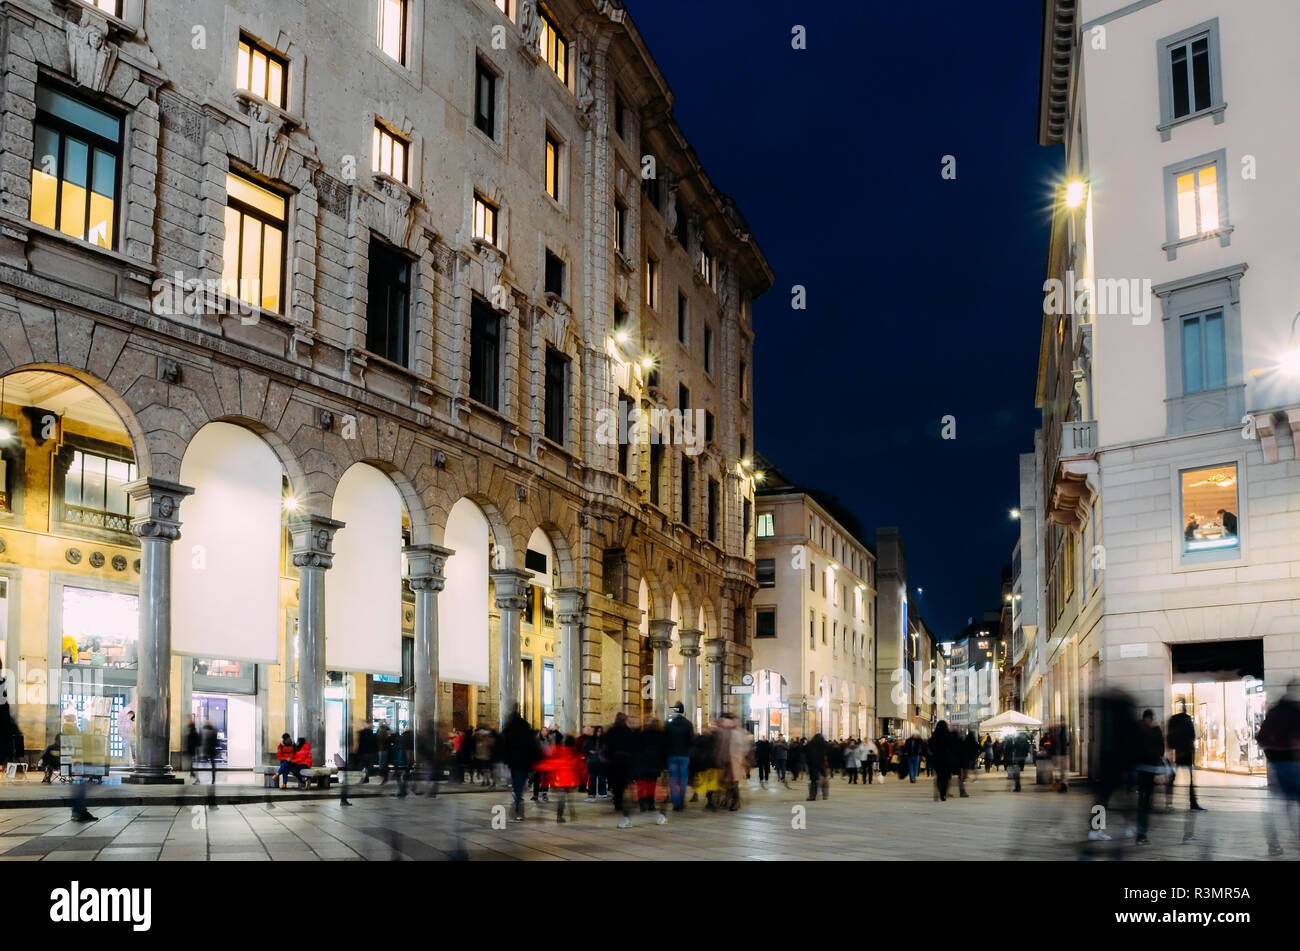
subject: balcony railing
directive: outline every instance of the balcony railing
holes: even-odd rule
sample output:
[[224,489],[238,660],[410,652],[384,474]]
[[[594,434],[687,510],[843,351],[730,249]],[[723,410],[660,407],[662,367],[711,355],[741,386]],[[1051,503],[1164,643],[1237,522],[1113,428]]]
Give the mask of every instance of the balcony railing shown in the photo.
[[1097,441],[1096,420],[1066,422],[1062,424],[1060,454],[1061,458],[1093,454],[1097,447]]
[[86,527],[130,534],[130,518],[126,515],[72,505],[66,503],[63,507],[63,521],[67,524],[80,525]]

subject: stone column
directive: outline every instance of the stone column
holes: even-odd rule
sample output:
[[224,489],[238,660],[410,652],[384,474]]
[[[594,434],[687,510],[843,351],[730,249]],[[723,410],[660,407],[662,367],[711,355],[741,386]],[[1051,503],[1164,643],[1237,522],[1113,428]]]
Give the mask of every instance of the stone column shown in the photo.
[[649,644],[654,652],[653,691],[653,703],[652,708],[654,717],[662,723],[667,719],[668,690],[668,652],[672,644],[672,633],[676,623],[669,620],[649,620]]
[[561,630],[561,664],[558,725],[564,733],[577,736],[582,727],[582,694],[581,690],[582,668],[582,635],[581,614],[585,597],[582,589],[578,588],[555,589],[557,619]]
[[495,604],[500,613],[500,637],[498,686],[499,690],[499,728],[503,729],[513,710],[520,702],[519,692],[521,656],[520,634],[521,614],[527,607],[526,595],[532,576],[529,572],[509,569],[490,573],[495,586]]
[[312,766],[324,764],[325,744],[324,680],[326,671],[325,650],[325,571],[333,565],[332,541],[335,532],[344,527],[343,522],[315,514],[301,514],[290,520],[293,564],[299,569],[298,667],[296,677],[300,733],[312,746]]
[[683,702],[685,715],[693,724],[698,701],[699,665],[700,644],[703,637],[703,631],[685,629],[678,632],[679,650],[685,660],[684,667]]
[[438,667],[439,638],[437,598],[445,585],[445,560],[454,554],[453,550],[431,545],[404,547],[408,567],[407,578],[415,596],[413,677],[414,683],[414,712],[415,760],[422,765],[430,754],[437,756],[439,738],[439,680]]
[[170,762],[171,582],[171,546],[180,536],[179,508],[183,499],[193,493],[195,489],[170,482],[149,478],[124,485],[130,501],[131,520],[130,529],[141,543],[136,736],[137,752],[136,765],[126,779],[128,783],[143,784],[177,783],[183,781],[173,775]]
[[725,686],[723,682],[723,664],[726,652],[726,640],[720,637],[707,638],[704,643],[707,661],[711,667],[710,675],[709,714],[710,719],[717,719],[723,713],[723,698]]

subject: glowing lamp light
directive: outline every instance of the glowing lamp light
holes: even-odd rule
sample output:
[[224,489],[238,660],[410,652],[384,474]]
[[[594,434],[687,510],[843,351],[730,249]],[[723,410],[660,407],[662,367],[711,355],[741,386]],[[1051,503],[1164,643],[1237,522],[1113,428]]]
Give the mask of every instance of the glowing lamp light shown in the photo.
[[1019,519],[1021,516],[1021,510],[1017,508],[1012,508],[1009,513],[1010,519]]
[[1279,361],[1279,368],[1287,377],[1300,377],[1300,348],[1293,348],[1282,355]]
[[1067,208],[1076,209],[1080,207],[1084,202],[1086,195],[1086,186],[1084,182],[1075,180],[1067,184],[1065,200]]
[[651,357],[647,356],[640,361],[641,368],[648,370],[653,368],[654,364],[654,360]]
[[0,426],[0,443],[8,443],[12,437],[12,435],[6,426]]
[[620,344],[624,344],[629,340],[629,335],[627,331],[619,331],[615,336],[616,341]]
[[290,495],[284,498],[283,505],[284,510],[291,513],[299,510],[299,502],[294,496]]

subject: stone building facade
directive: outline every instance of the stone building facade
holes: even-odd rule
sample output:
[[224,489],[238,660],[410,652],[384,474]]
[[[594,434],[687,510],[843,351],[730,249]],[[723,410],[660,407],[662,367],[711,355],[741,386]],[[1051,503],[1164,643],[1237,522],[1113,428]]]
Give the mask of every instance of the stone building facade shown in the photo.
[[[172,579],[191,569],[185,518],[227,485],[196,457],[208,436],[233,448],[251,437],[275,457],[285,489],[275,613],[279,656],[252,655],[259,757],[293,721],[323,756],[330,685],[348,687],[350,723],[369,719],[379,679],[400,680],[417,733],[500,721],[512,704],[534,698],[531,716],[573,730],[621,710],[663,715],[668,692],[655,684],[670,651],[705,652],[713,697],[750,667],[753,591],[752,304],[773,278],[738,208],[712,184],[672,118],[672,94],[627,13],[616,0],[387,0],[378,7],[347,2],[196,3],[182,14],[149,0],[2,0],[0,123],[0,370],[27,392],[59,376],[74,380],[77,409],[58,410],[53,439],[93,427],[107,405],[131,464],[127,516],[103,541],[108,567],[65,564],[64,550],[88,539],[85,527],[42,515],[39,506],[0,513],[0,579],[8,581],[6,668],[58,669],[58,615],[49,578],[90,571],[114,593],[138,592],[138,678],[138,777],[162,777],[187,713],[180,702],[197,670],[170,649],[174,626],[188,656],[229,659],[222,636],[194,646],[192,618],[172,615]],[[405,589],[391,615],[410,636],[403,663],[338,671],[326,658],[353,631],[325,630],[336,545],[348,538],[339,486],[357,468],[381,472],[400,506]],[[471,684],[438,676],[462,630],[462,598],[483,600],[484,676]],[[5,451],[7,487],[39,484],[16,444],[31,448],[42,423],[9,398],[0,409],[16,440]],[[68,711],[30,696],[17,708],[31,747]],[[462,567],[483,585],[464,595],[454,567],[460,542],[481,564]],[[468,505],[483,537],[448,530]],[[617,425],[640,409],[654,428]],[[383,489],[350,510],[379,511]],[[401,630],[379,629],[387,656]]]
[[1266,163],[1287,161],[1300,144],[1296,128],[1272,120],[1290,74],[1283,53],[1300,23],[1300,10],[1283,0],[1242,5],[1205,0],[1133,4],[1115,0],[1045,2],[1038,141],[1065,147],[1065,176],[1054,202],[1036,397],[1044,418],[1033,461],[1022,463],[1022,509],[1036,512],[1037,529],[1021,531],[1021,555],[1037,563],[1035,637],[1021,649],[1031,661],[1022,685],[1029,714],[1069,728],[1071,768],[1085,768],[1094,747],[1087,700],[1101,688],[1122,688],[1162,723],[1185,707],[1197,728],[1197,767],[1258,774],[1266,765],[1254,736],[1269,701],[1300,671],[1300,565],[1294,540],[1299,521],[1300,352],[1296,345],[1295,235],[1275,213],[1300,201],[1295,175],[1264,175]]

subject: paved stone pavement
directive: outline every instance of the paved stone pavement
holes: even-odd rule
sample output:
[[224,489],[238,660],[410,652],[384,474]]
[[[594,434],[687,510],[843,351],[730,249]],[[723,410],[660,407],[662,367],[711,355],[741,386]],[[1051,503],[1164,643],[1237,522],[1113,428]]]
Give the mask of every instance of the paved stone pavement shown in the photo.
[[[336,798],[205,806],[91,804],[99,822],[71,823],[66,806],[0,809],[0,861],[169,860],[441,860],[460,856],[473,860],[819,860],[827,859],[952,860],[1079,859],[1092,799],[1081,786],[1064,795],[1026,783],[1023,793],[1013,794],[1005,777],[994,772],[970,784],[971,798],[935,802],[932,784],[891,781],[863,787],[834,780],[829,801],[805,802],[806,786],[788,791],[773,782],[766,790],[751,780],[740,811],[711,813],[696,803],[657,826],[653,814],[633,813],[634,828],[620,830],[609,802],[590,804],[577,797],[574,823],[556,824],[553,804],[528,804],[527,820],[510,823],[509,792],[500,789],[476,795],[363,798],[345,809]],[[1153,816],[1152,846],[1139,850],[1121,834],[1127,817],[1118,796],[1109,826],[1116,839],[1088,857],[1151,860],[1253,860],[1267,856],[1263,817],[1267,802],[1264,789],[1204,785],[1201,797],[1207,813],[1185,812],[1185,790],[1179,790],[1177,811]],[[1294,823],[1285,860],[1300,859]]]

